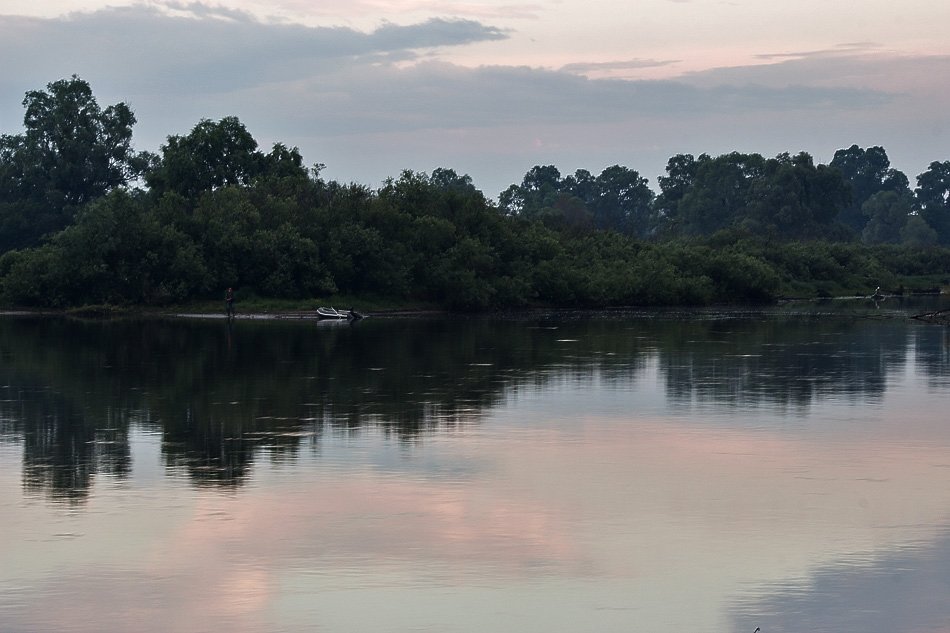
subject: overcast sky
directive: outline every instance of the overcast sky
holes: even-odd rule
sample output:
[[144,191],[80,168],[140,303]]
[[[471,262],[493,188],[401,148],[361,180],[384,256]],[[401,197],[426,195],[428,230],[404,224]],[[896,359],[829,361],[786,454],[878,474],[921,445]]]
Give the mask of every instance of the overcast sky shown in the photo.
[[217,2],[106,0],[0,0],[0,133],[21,132],[23,93],[74,73],[89,81],[101,106],[125,100],[137,114],[136,149],[157,151],[167,135],[187,133],[200,119],[237,115],[266,150],[276,141],[299,147],[307,163],[325,163],[325,177],[374,186],[406,169],[428,171],[444,166],[469,175],[492,198],[535,165],[555,164],[564,176],[580,168],[596,173],[617,163],[641,172],[655,190],[668,158],[678,153],[757,152],[767,156],[805,150],[825,164],[839,147],[880,145],[912,182],[933,160],[950,160],[950,2],[874,0],[527,0],[224,0]]

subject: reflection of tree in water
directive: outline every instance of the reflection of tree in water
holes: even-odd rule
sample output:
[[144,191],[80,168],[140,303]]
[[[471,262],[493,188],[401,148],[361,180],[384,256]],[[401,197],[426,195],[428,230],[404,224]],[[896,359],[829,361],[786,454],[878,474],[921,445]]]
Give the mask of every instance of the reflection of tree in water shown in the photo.
[[690,323],[681,328],[676,338],[664,341],[660,348],[660,367],[666,379],[667,393],[673,403],[684,404],[695,402],[734,406],[776,405],[803,409],[819,398],[833,396],[857,400],[878,399],[884,394],[887,375],[906,361],[907,329],[903,321],[808,320],[711,321]]
[[23,473],[24,488],[27,492],[48,490],[56,497],[72,499],[83,498],[93,478],[97,460],[95,454],[95,430],[86,424],[81,412],[75,410],[70,402],[45,389],[37,388],[33,390],[18,389],[19,414],[31,423],[22,426],[24,452]]
[[[29,492],[47,492],[56,498],[76,501],[84,499],[96,473],[122,479],[130,472],[131,457],[128,439],[129,417],[133,412],[122,399],[105,401],[101,407],[89,407],[102,392],[95,388],[103,385],[93,368],[81,362],[60,364],[62,351],[34,346],[35,323],[24,322],[25,328],[8,337],[8,328],[0,328],[0,357],[3,361],[0,367],[0,435],[21,439],[23,447],[23,486]],[[67,386],[77,378],[69,376],[81,368],[90,371],[83,376],[87,391],[84,397],[76,398]],[[60,385],[67,385],[66,390],[60,390]]]
[[916,364],[921,372],[927,376],[929,383],[933,386],[945,386],[950,384],[950,327],[936,325],[922,324],[914,331],[914,348]]
[[[359,433],[366,428],[379,428],[402,440],[476,421],[484,410],[495,406],[512,388],[544,386],[553,376],[590,380],[591,370],[611,352],[624,359],[622,365],[605,366],[605,376],[629,374],[641,355],[636,338],[617,337],[616,326],[576,323],[556,329],[517,322],[428,320],[363,322],[353,327],[323,327],[297,322],[240,323],[164,321],[87,322],[52,319],[18,319],[0,322],[0,352],[4,359],[4,385],[18,394],[0,405],[2,434],[24,439],[24,464],[47,464],[26,477],[38,487],[83,496],[97,471],[121,474],[129,469],[128,431],[132,420],[161,430],[163,459],[170,470],[186,472],[198,482],[231,485],[241,483],[257,454],[266,453],[271,459],[293,460],[302,443],[318,443],[324,433]],[[573,340],[566,356],[564,338]]]
[[38,388],[34,390],[10,387],[7,382],[0,412],[0,433],[21,437],[24,450],[23,469],[23,485],[27,492],[47,491],[56,498],[82,500],[97,473],[122,479],[130,472],[131,458],[127,436],[128,422],[118,420],[102,420],[97,423],[89,419],[68,400],[46,389]]
[[[607,350],[616,348],[615,335],[584,326],[586,345],[575,358],[566,358],[557,340],[565,331],[487,320],[414,320],[398,322],[368,321],[357,325],[325,328],[296,323],[238,324],[232,333],[233,346],[224,349],[206,330],[190,344],[195,362],[187,379],[164,385],[161,398],[150,398],[152,418],[162,424],[167,462],[206,480],[237,482],[256,452],[263,448],[274,458],[293,459],[302,441],[319,442],[324,433],[357,434],[367,428],[378,428],[406,442],[423,434],[476,422],[484,411],[496,406],[514,388],[544,384],[552,377],[571,370],[590,379],[592,346]],[[157,366],[157,376],[173,374],[177,359],[167,356],[168,368]],[[621,345],[628,360],[638,354],[635,341]]]
[[0,403],[0,434],[23,440],[26,485],[61,495],[84,496],[96,472],[121,476],[130,469],[129,429],[133,423],[161,432],[163,458],[169,471],[186,473],[199,484],[240,485],[257,457],[293,461],[303,446],[319,444],[326,434],[356,434],[373,427],[406,442],[428,433],[477,422],[481,414],[517,391],[543,388],[555,380],[586,388],[594,383],[621,388],[633,383],[646,365],[658,359],[670,396],[677,401],[701,400],[733,404],[762,402],[807,405],[812,399],[833,394],[880,396],[888,369],[904,360],[906,330],[904,324],[753,321],[635,321],[620,319],[505,321],[485,319],[369,320],[350,326],[322,327],[309,322],[281,322],[161,321],[84,322],[54,319],[9,319],[0,321],[0,356],[3,360],[4,402]]

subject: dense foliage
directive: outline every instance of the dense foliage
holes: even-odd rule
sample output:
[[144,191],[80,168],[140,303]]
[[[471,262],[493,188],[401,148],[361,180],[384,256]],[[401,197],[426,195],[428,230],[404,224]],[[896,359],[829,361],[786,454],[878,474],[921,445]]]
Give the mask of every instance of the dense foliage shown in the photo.
[[80,207],[129,182],[147,169],[150,156],[133,152],[131,148],[132,130],[135,118],[130,108],[122,103],[100,109],[88,84],[75,76],[49,84],[46,91],[29,91],[25,98],[24,134],[0,136],[0,250],[35,245],[42,236],[66,228]]
[[100,110],[87,83],[75,76],[26,95],[25,133],[0,137],[0,289],[7,305],[62,307],[86,304],[166,304],[222,296],[223,288],[236,287],[240,293],[302,300],[336,295],[369,296],[469,310],[536,305],[583,306],[682,304],[772,300],[783,294],[822,295],[897,287],[909,276],[928,276],[946,284],[950,271],[950,162],[933,162],[911,191],[907,177],[890,167],[883,148],[839,150],[830,165],[817,165],[807,153],[766,158],[756,154],[672,156],[656,195],[638,172],[616,164],[596,176],[583,169],[563,178],[555,166],[536,166],[492,202],[465,176],[446,168],[427,173],[406,171],[377,189],[321,179],[320,165],[308,170],[297,150],[278,143],[265,153],[237,117],[200,121],[188,135],[169,137],[157,156],[131,150],[132,110],[122,103]]

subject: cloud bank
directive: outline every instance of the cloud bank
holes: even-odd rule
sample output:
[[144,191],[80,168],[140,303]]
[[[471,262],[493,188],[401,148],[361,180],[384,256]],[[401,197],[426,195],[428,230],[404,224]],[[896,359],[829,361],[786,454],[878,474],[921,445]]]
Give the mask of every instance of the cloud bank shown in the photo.
[[186,132],[200,119],[237,115],[264,145],[278,141],[299,146],[308,162],[326,162],[330,177],[373,185],[405,168],[429,170],[442,165],[468,173],[491,196],[518,179],[534,164],[556,164],[564,173],[622,163],[654,179],[671,155],[682,152],[758,151],[765,154],[805,150],[826,161],[837,146],[881,144],[891,153],[921,154],[906,161],[921,169],[932,160],[946,159],[937,153],[947,120],[936,104],[948,102],[929,78],[950,72],[950,57],[897,57],[864,44],[802,53],[762,53],[762,65],[715,69],[666,80],[600,79],[602,73],[669,66],[673,60],[634,59],[571,63],[554,69],[508,65],[465,67],[444,61],[445,53],[473,44],[488,45],[510,38],[512,30],[471,19],[432,18],[412,24],[385,23],[370,31],[262,20],[240,11],[196,3],[167,3],[114,8],[56,18],[0,16],[0,58],[13,61],[0,69],[0,132],[20,131],[23,93],[75,73],[90,82],[101,104],[128,101],[137,114],[136,141],[138,148],[157,150],[166,135]]

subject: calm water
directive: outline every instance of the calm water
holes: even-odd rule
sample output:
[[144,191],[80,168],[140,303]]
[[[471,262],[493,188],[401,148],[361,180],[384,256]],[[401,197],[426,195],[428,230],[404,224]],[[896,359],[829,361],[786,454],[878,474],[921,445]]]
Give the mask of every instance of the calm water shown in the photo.
[[277,321],[167,320],[102,322],[14,317],[0,318],[0,632],[49,631],[118,632],[603,632],[787,632],[938,633],[950,628],[950,329],[907,320],[897,311],[851,305],[819,316],[739,313],[678,319],[629,316],[451,320],[368,319],[353,326]]

